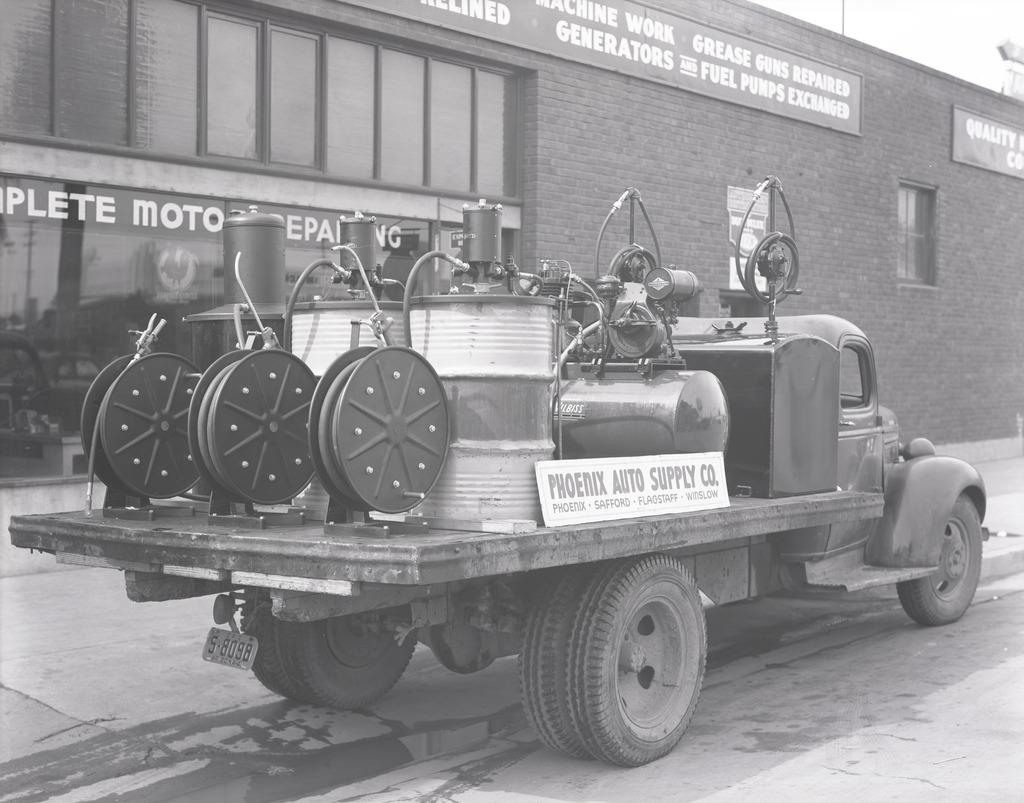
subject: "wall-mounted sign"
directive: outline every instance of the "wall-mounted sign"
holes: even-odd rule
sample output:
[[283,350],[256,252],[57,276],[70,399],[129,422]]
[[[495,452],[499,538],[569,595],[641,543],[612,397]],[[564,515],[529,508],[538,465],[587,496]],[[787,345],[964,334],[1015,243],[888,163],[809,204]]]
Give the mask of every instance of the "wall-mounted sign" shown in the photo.
[[719,452],[671,454],[630,457],[540,461],[534,465],[545,526],[556,526],[729,507],[723,454]]
[[417,0],[345,0],[372,9],[665,84],[848,133],[860,134],[862,76],[794,53],[624,0],[601,2],[589,0]]
[[953,107],[952,160],[1024,179],[1024,129],[1007,123],[998,122],[958,107]]

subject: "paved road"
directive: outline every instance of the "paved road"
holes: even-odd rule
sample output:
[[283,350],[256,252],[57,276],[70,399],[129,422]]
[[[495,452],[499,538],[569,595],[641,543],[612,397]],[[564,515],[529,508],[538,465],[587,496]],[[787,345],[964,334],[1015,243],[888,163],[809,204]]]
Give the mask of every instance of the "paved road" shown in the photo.
[[1024,573],[985,583],[964,620],[944,629],[924,629],[910,623],[891,595],[870,594],[759,600],[710,612],[712,656],[701,704],[683,743],[665,759],[634,771],[566,759],[543,748],[528,729],[518,704],[514,659],[506,659],[473,676],[453,676],[420,650],[398,687],[370,711],[344,714],[289,704],[270,695],[247,673],[203,663],[198,653],[210,621],[209,599],[140,605],[128,602],[115,571],[87,570],[0,580],[0,801],[343,801],[632,801],[849,800],[1006,801],[1024,789],[1020,745],[1024,739]]

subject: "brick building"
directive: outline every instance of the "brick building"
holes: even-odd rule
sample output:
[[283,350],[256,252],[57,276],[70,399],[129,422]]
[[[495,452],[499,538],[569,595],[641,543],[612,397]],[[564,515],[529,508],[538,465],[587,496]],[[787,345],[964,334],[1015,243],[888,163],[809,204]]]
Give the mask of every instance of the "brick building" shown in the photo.
[[[483,197],[504,204],[505,248],[528,271],[545,257],[567,259],[584,275],[594,269],[597,232],[612,203],[628,187],[638,187],[651,214],[665,261],[696,272],[705,290],[692,312],[713,317],[756,313],[732,276],[730,239],[752,188],[767,174],[779,175],[794,210],[804,295],[785,299],[783,314],[830,312],[858,322],[875,344],[883,402],[897,411],[907,436],[924,434],[969,459],[1020,453],[1024,401],[1024,302],[1019,241],[1024,237],[1024,104],[744,1],[590,0],[271,0],[257,5],[229,0],[108,0],[54,5],[48,0],[6,0],[0,45],[0,326],[21,335],[48,361],[84,378],[126,348],[125,329],[142,327],[154,311],[171,320],[221,303],[220,226],[229,210],[253,204],[286,217],[288,278],[337,242],[336,217],[358,211],[378,217],[385,274],[401,278],[418,255],[436,246],[457,251],[462,205]],[[625,214],[609,227],[606,259],[627,237]],[[8,451],[0,454],[0,477],[29,471]],[[162,347],[186,352],[181,325],[169,326]],[[14,427],[12,408],[0,428]]]

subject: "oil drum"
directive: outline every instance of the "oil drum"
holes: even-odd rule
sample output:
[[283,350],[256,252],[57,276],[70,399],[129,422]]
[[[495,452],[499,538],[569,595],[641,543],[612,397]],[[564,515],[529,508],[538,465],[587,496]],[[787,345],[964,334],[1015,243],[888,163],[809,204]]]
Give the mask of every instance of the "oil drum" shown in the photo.
[[541,519],[533,464],[553,457],[554,447],[551,435],[550,395],[553,381],[554,300],[542,297],[467,294],[413,298],[410,307],[410,346],[421,353],[438,372],[447,395],[452,418],[451,446],[445,467],[431,494],[417,510],[421,515],[468,520],[495,519]]
[[[336,358],[351,349],[361,346],[376,346],[377,342],[366,325],[353,326],[353,322],[367,320],[375,311],[370,300],[351,300],[347,301],[311,301],[297,303],[292,313],[290,338],[291,352],[303,360],[316,376],[321,376]],[[379,306],[385,316],[395,319],[388,331],[394,345],[405,345],[400,302],[380,301]]]

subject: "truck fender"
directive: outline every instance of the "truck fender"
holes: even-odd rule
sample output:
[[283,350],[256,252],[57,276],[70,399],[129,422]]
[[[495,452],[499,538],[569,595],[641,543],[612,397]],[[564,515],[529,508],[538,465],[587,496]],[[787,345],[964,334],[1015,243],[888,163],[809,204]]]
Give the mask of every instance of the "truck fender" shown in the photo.
[[986,501],[984,481],[979,472],[967,462],[948,456],[923,455],[889,467],[885,481],[883,515],[866,547],[865,558],[869,565],[892,567],[938,566],[942,548],[942,538],[956,499],[965,492],[977,509],[980,521],[984,518]]

